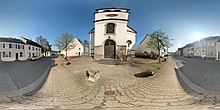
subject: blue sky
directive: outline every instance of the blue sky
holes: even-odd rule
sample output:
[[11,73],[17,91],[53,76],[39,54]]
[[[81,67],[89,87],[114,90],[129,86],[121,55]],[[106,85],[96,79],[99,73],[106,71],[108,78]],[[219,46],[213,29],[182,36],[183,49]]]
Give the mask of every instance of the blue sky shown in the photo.
[[[86,39],[89,40],[89,36],[88,32],[94,27],[93,23],[94,19],[94,15],[95,9],[102,8],[109,8],[114,7],[127,8],[131,9],[129,19],[129,26],[136,30],[138,33],[136,37],[137,43],[135,44],[139,44],[146,34],[152,33],[155,29],[161,29],[167,33],[170,37],[174,39],[172,42],[175,45],[168,50],[172,51],[176,51],[178,47],[181,47],[188,43],[195,41],[202,37],[214,36],[215,35],[220,35],[220,0],[0,0],[0,37],[18,37],[23,36],[34,40],[37,36],[41,35],[47,38],[51,44],[54,44],[56,38],[60,36],[63,32],[67,32],[78,38],[82,40]],[[57,49],[54,45],[52,49]]]

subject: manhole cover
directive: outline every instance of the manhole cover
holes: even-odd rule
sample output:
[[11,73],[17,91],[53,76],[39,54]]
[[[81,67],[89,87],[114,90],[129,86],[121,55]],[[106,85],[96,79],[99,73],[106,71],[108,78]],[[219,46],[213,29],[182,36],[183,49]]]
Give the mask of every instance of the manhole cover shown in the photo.
[[107,91],[103,94],[110,96],[110,95],[114,95],[116,93],[113,91]]

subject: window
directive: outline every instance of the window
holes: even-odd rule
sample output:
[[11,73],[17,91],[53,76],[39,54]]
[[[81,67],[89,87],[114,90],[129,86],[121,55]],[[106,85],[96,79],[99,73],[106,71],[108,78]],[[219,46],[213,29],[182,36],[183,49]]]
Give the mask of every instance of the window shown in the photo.
[[3,52],[3,57],[5,57],[5,52]]
[[107,27],[106,33],[109,34],[114,34],[115,28],[115,24],[111,23],[109,23],[108,22]]
[[31,57],[31,53],[29,51],[29,57]]
[[37,52],[37,47],[36,50]]
[[11,52],[9,52],[9,57],[11,57]]
[[80,47],[79,50],[81,49]]
[[24,50],[24,45],[22,47]]
[[9,44],[9,48],[12,48],[12,44]]
[[21,49],[21,45],[18,44],[18,49]]
[[3,44],[3,48],[5,48],[5,44]]
[[30,51],[30,47],[29,45],[29,49]]
[[15,45],[16,49],[18,48],[17,45],[18,44]]
[[34,47],[32,47],[32,50],[34,50]]
[[23,57],[23,52],[20,52],[20,57]]

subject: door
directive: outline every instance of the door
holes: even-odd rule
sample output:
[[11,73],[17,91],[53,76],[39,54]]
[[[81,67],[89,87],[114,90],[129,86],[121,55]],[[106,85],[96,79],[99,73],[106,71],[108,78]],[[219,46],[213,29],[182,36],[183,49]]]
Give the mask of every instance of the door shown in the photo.
[[79,57],[80,56],[80,52],[78,52]]
[[16,60],[18,60],[18,53],[16,53]]
[[104,58],[115,58],[115,49],[116,45],[115,47],[115,42],[112,40],[106,40],[104,47]]
[[218,52],[218,59],[220,59],[220,52]]

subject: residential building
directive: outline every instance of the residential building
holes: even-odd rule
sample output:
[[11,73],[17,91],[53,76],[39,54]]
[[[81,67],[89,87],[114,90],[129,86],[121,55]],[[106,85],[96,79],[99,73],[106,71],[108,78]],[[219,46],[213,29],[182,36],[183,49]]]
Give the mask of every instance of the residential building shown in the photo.
[[[77,38],[73,38],[71,42],[66,46],[67,47],[63,49],[60,53],[64,55],[66,58],[66,56],[69,57],[79,56],[83,55],[84,49],[82,45],[78,40]],[[67,52],[67,56],[66,53],[66,48],[68,50]]]
[[90,55],[94,57],[97,60],[105,58],[110,58],[115,59],[119,55],[120,51],[125,51],[123,52],[128,53],[135,43],[136,37],[135,37],[137,32],[135,30],[128,26],[128,23],[129,9],[123,8],[103,8],[101,9],[97,9],[95,13],[95,15],[94,28],[89,32],[90,36]]
[[[148,44],[150,41],[150,36],[148,35],[146,35],[144,39],[141,41],[139,45],[135,46],[134,50],[135,48],[135,53],[138,54],[146,53],[149,54],[156,54],[157,56],[158,52],[157,49],[150,48],[148,45]],[[160,51],[160,55],[164,55],[167,54],[167,49],[164,49]]]
[[194,47],[193,42],[192,44],[188,44],[188,55],[189,57],[193,57],[194,55]]
[[183,56],[183,48],[178,48],[177,55],[179,56]]
[[183,47],[183,55],[184,57],[188,57],[189,55],[189,48],[188,43],[187,45]]
[[0,38],[0,61],[9,61],[22,60],[26,60],[36,56],[41,56],[41,46],[35,42],[23,37],[20,38],[22,39],[8,38]]
[[216,60],[220,60],[220,37],[216,42]]
[[194,56],[205,58],[216,58],[216,42],[218,41],[219,37],[220,36],[213,36],[205,38],[204,38],[194,43],[195,50],[194,52]]

